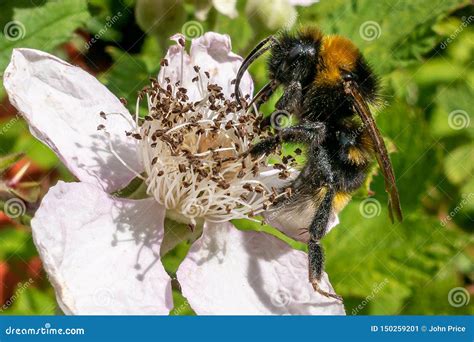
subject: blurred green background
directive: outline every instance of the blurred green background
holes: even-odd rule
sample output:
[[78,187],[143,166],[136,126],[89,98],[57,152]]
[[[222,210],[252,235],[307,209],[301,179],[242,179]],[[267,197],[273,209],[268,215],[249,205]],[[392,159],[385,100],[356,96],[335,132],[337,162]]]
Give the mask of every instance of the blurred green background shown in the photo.
[[[317,25],[325,32],[345,35],[357,44],[382,80],[384,105],[376,119],[390,148],[406,220],[401,224],[390,225],[385,205],[386,197],[380,175],[375,175],[369,189],[361,190],[340,216],[341,224],[324,239],[327,258],[327,271],[336,292],[344,297],[347,314],[474,314],[474,300],[468,301],[474,290],[474,188],[473,101],[474,11],[470,1],[451,0],[387,1],[369,1],[325,0],[306,6],[295,5],[296,1],[220,0],[69,0],[59,1],[2,0],[0,7],[0,72],[6,69],[13,47],[30,47],[50,52],[83,68],[97,77],[117,95],[134,104],[137,93],[159,69],[159,61],[165,55],[171,33],[182,32],[189,39],[208,31],[230,34],[234,52],[244,55],[262,38],[281,29],[310,24]],[[0,85],[0,210],[8,196],[21,198],[31,216],[47,189],[60,179],[70,181],[74,180],[54,154],[32,137],[26,125],[9,103]],[[0,314],[56,314],[54,294],[43,271],[31,238],[28,215],[12,218],[0,212]],[[182,243],[165,257],[164,265],[172,276],[189,247],[187,243]],[[258,89],[266,83],[265,61],[261,58],[250,70]],[[192,314],[192,309],[175,290],[175,308],[170,314]],[[369,192],[379,205],[374,215],[363,215],[364,200]],[[271,229],[240,220],[237,224],[241,229]],[[458,303],[451,300],[455,291],[461,291],[467,300]],[[269,114],[277,96],[262,108]],[[291,242],[296,248],[305,249],[303,244]]]

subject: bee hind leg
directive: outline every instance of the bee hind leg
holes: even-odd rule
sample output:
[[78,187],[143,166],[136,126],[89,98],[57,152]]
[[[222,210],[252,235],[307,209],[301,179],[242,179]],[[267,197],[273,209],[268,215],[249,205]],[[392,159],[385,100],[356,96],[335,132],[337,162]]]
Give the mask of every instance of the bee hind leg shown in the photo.
[[320,284],[324,269],[324,256],[323,249],[320,243],[321,238],[325,235],[331,211],[332,202],[334,197],[334,191],[329,187],[314,217],[309,229],[310,237],[308,244],[309,277],[309,280],[315,291],[324,296],[336,299],[342,302],[342,297],[341,297],[334,293],[330,293],[324,290],[320,286]]
[[320,282],[322,277],[324,260],[323,250],[319,242],[311,240],[308,245],[309,259],[309,280],[315,291],[326,297],[330,297],[342,302],[343,301],[342,297],[334,293],[327,292],[320,287]]

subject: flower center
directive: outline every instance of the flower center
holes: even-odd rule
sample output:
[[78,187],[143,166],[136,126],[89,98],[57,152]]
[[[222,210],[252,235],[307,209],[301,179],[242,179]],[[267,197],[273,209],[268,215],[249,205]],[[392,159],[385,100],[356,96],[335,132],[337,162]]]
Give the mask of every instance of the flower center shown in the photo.
[[[174,214],[174,220],[177,213],[183,217],[181,221],[195,225],[200,218],[213,222],[221,222],[256,215],[271,204],[277,196],[275,189],[270,189],[258,178],[260,169],[267,166],[264,157],[255,160],[241,153],[247,151],[251,141],[261,133],[255,115],[238,105],[236,101],[225,98],[220,87],[212,84],[200,88],[202,99],[195,103],[190,102],[185,88],[166,79],[166,87],[161,86],[156,80],[152,80],[152,84],[141,92],[140,98],[146,97],[148,101],[148,115],[138,121],[139,127],[137,132],[127,133],[139,140],[139,149],[146,171],[147,192]],[[194,80],[199,81],[197,76]]]

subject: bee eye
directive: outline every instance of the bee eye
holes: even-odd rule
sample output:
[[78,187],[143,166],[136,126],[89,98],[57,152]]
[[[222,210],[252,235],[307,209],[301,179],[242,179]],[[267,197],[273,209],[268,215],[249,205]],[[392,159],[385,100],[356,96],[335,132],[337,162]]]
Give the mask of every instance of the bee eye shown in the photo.
[[295,61],[302,52],[302,48],[301,45],[299,45],[294,47],[289,51],[288,58],[290,62],[291,62]]
[[341,76],[343,80],[347,82],[349,81],[353,81],[357,80],[357,75],[354,74],[354,73],[346,71],[341,71]]

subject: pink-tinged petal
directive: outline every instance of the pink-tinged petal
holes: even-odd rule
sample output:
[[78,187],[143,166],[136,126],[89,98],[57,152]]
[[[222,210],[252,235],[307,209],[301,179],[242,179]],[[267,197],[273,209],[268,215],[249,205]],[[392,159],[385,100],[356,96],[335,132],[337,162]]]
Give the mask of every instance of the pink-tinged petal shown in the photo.
[[310,6],[320,1],[318,0],[289,0],[289,3],[294,6],[303,6],[305,7]]
[[[240,56],[231,52],[231,44],[229,36],[210,32],[192,41],[190,54],[187,53],[183,46],[179,44],[179,40],[185,41],[184,36],[179,33],[170,38],[178,43],[169,47],[166,57],[169,66],[162,67],[159,73],[158,79],[161,85],[167,87],[166,77],[173,85],[177,82],[188,90],[187,93],[191,101],[198,101],[202,99],[202,90],[200,90],[201,84],[205,89],[208,84],[217,84],[223,88],[223,92],[228,99],[234,91],[234,87],[231,83],[235,78],[239,68],[243,60]],[[253,95],[253,82],[248,72],[246,72],[241,82],[241,91],[244,95],[248,94]],[[201,67],[198,73],[193,69],[196,66]],[[197,82],[191,81],[197,76],[201,79]],[[205,76],[207,71],[210,77]]]
[[[316,210],[312,202],[311,202],[306,205],[300,205],[296,208],[284,204],[275,208],[270,208],[262,214],[268,224],[276,228],[293,239],[307,243],[309,239],[308,228],[310,225]],[[289,185],[291,180],[296,178],[298,175],[298,171],[294,170],[288,179],[283,180],[278,177],[279,171],[272,169],[260,173],[259,178],[269,188],[283,189]],[[326,234],[330,232],[339,222],[338,215],[332,214],[328,224]]]
[[[209,83],[217,84],[222,87],[226,97],[229,97],[234,91],[235,86],[231,83],[236,77],[238,71],[243,61],[242,57],[232,52],[231,41],[229,36],[211,32],[207,32],[202,36],[192,41],[190,54],[194,64],[201,66],[202,71],[208,71],[210,75]],[[240,85],[240,90],[243,95],[253,95],[253,82],[250,75],[247,71],[242,78]],[[206,76],[203,80],[207,80]]]
[[93,315],[108,314],[167,314],[172,307],[171,282],[159,259],[160,246],[163,236],[164,209],[151,199],[139,200],[126,200],[112,197],[93,185],[84,183],[66,183],[60,182],[47,193],[31,223],[34,241],[50,281],[54,287],[59,305],[64,313]]
[[[307,254],[293,249],[281,240],[262,232],[246,231],[238,231],[231,223],[215,224],[205,223],[202,237],[193,244],[177,273],[178,278],[184,295],[196,313],[204,315],[254,315],[277,314],[296,314],[341,315],[345,314],[343,305],[336,300],[322,296],[314,291],[308,280],[308,267]],[[321,285],[326,291],[334,291],[325,273]]]
[[202,97],[196,82],[192,82],[192,80],[197,74],[194,69],[195,64],[192,61],[184,46],[180,44],[185,42],[185,36],[181,34],[176,34],[169,38],[177,43],[169,48],[165,57],[169,65],[161,67],[158,76],[158,81],[162,87],[166,88],[168,84],[175,85],[178,81],[180,86],[187,89],[187,94],[191,102],[200,100]]
[[[142,170],[136,151],[136,141],[125,136],[125,131],[130,131],[134,125],[129,113],[119,100],[91,75],[79,68],[71,65],[52,55],[34,49],[14,49],[10,63],[4,75],[4,84],[11,102],[29,123],[32,133],[55,152],[72,173],[80,180],[98,185],[107,191],[114,191],[128,184],[136,176],[114,156],[109,146],[110,140],[115,151],[127,165],[138,172]],[[103,131],[96,130],[102,123],[110,137]],[[102,111],[108,115],[106,120],[98,115]]]

